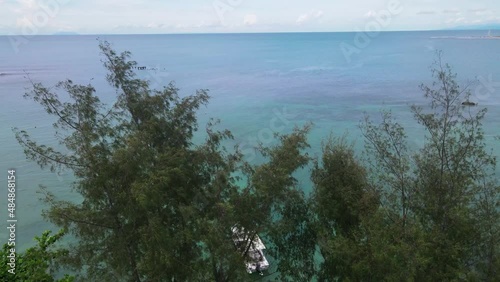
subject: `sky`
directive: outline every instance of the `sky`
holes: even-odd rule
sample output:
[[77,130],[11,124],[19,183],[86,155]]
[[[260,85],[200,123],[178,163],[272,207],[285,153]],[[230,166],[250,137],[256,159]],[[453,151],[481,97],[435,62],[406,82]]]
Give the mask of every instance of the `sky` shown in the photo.
[[485,25],[500,27],[500,0],[336,0],[107,0],[0,0],[0,35],[31,35],[73,32],[81,34],[117,34],[200,33],[249,32],[304,32],[327,31],[424,30],[445,29],[457,27]]

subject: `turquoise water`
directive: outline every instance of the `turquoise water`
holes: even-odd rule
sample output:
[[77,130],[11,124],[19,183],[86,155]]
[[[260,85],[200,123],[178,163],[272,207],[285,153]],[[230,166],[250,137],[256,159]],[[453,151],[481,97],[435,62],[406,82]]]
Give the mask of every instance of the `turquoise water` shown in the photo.
[[[348,131],[359,152],[363,145],[358,127],[364,111],[373,114],[382,108],[391,109],[402,124],[406,126],[411,137],[410,145],[416,148],[422,144],[422,131],[412,120],[408,105],[424,103],[418,84],[431,82],[429,66],[434,59],[435,50],[444,50],[444,61],[450,63],[462,84],[481,76],[485,82],[492,78],[489,92],[485,93],[480,84],[472,85],[471,89],[481,95],[471,98],[490,109],[484,124],[488,141],[497,133],[500,116],[500,40],[472,39],[468,37],[486,35],[483,31],[442,31],[438,32],[400,32],[382,33],[375,37],[348,60],[339,47],[341,43],[354,45],[355,33],[247,34],[190,35],[155,35],[99,36],[110,41],[118,51],[130,50],[135,60],[147,69],[138,71],[139,76],[150,80],[157,85],[163,85],[173,80],[181,90],[181,95],[194,94],[196,89],[209,88],[212,98],[209,106],[200,110],[201,129],[210,117],[221,119],[222,126],[231,130],[236,138],[234,145],[238,143],[248,161],[258,162],[253,146],[260,142],[266,145],[274,144],[270,136],[271,132],[289,133],[296,124],[301,125],[311,121],[315,126],[310,134],[311,154],[318,154],[321,141],[331,133],[340,135]],[[38,185],[43,184],[63,199],[79,199],[70,189],[72,178],[68,173],[56,174],[40,170],[36,164],[27,161],[11,130],[12,126],[27,130],[42,143],[55,144],[51,128],[52,121],[37,104],[22,97],[29,84],[26,72],[32,80],[50,85],[67,77],[78,83],[95,85],[102,100],[111,104],[114,100],[114,91],[105,83],[105,71],[100,61],[97,36],[39,36],[31,38],[15,52],[7,37],[0,37],[0,121],[2,125],[0,129],[0,172],[6,175],[9,168],[16,168],[18,177],[17,208],[18,227],[17,234],[18,245],[24,248],[32,244],[32,238],[43,230],[55,228],[43,220],[40,214],[44,204],[39,201]],[[0,220],[6,220],[7,191],[2,187]],[[298,176],[305,190],[310,189],[306,171],[301,171]],[[0,228],[0,242],[5,242],[8,235],[5,228]],[[494,152],[500,152],[497,144]]]

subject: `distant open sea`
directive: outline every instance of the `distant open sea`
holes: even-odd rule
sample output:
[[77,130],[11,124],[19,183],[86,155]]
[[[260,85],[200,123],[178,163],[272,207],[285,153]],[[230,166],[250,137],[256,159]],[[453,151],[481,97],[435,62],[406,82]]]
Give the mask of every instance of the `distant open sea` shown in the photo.
[[[136,70],[139,77],[150,80],[153,85],[160,86],[175,80],[182,96],[194,94],[197,89],[209,89],[212,97],[209,106],[199,111],[200,130],[211,117],[221,119],[221,128],[229,128],[235,136],[235,141],[228,145],[239,145],[248,161],[260,162],[252,148],[259,142],[269,145],[274,144],[270,136],[272,132],[287,133],[295,126],[313,122],[314,126],[309,138],[312,155],[318,155],[322,140],[333,133],[338,136],[348,131],[350,140],[356,141],[356,151],[360,153],[363,145],[358,126],[365,112],[377,119],[379,109],[391,109],[400,122],[407,128],[412,149],[423,145],[423,131],[413,120],[408,106],[425,103],[418,84],[432,82],[429,67],[435,58],[435,50],[443,50],[445,59],[458,74],[458,80],[464,84],[477,78],[482,82],[471,85],[472,100],[488,108],[489,112],[484,123],[487,139],[497,156],[500,151],[499,142],[493,143],[493,136],[499,134],[500,114],[500,40],[479,39],[488,31],[438,31],[434,32],[390,32],[380,33],[362,44],[356,44],[356,33],[218,34],[198,35],[103,35],[98,38],[110,41],[118,51],[129,50],[143,70]],[[107,84],[98,46],[97,36],[35,36],[17,49],[13,48],[8,37],[0,37],[0,157],[0,174],[4,175],[0,192],[0,227],[0,245],[7,241],[7,207],[6,175],[9,168],[17,169],[17,217],[18,221],[17,245],[23,249],[34,244],[32,238],[46,229],[57,230],[40,216],[44,204],[39,200],[38,185],[43,184],[61,198],[79,200],[71,191],[72,176],[68,173],[54,174],[40,169],[35,163],[26,160],[22,149],[15,140],[11,127],[27,130],[41,143],[56,144],[51,124],[55,121],[37,104],[22,97],[29,84],[26,74],[33,80],[49,86],[67,78],[81,84],[93,83],[103,101],[111,105],[115,99],[115,92]],[[309,191],[311,186],[306,170],[297,174],[304,190]],[[340,46],[351,46],[352,55],[346,57]],[[197,141],[204,137],[198,134]]]

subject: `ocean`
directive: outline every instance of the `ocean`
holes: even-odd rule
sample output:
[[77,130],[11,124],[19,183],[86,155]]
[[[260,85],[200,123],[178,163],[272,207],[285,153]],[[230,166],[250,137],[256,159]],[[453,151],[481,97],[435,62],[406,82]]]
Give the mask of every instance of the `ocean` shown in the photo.
[[[197,89],[209,89],[211,97],[210,104],[199,111],[200,133],[195,137],[198,141],[202,139],[204,126],[210,118],[221,119],[220,128],[231,129],[236,139],[230,144],[239,146],[248,161],[258,164],[261,160],[253,148],[260,142],[267,146],[275,144],[272,133],[288,133],[295,127],[311,122],[315,125],[309,136],[311,156],[319,156],[321,142],[331,134],[338,136],[348,132],[349,140],[355,142],[356,153],[361,153],[363,142],[358,126],[365,112],[377,120],[379,109],[390,109],[401,124],[406,127],[410,138],[410,147],[417,148],[423,144],[423,130],[415,122],[409,108],[413,104],[425,104],[419,84],[432,82],[430,66],[435,59],[436,50],[443,50],[443,61],[449,63],[461,84],[469,84],[473,95],[472,100],[489,109],[484,124],[487,140],[496,155],[500,152],[499,142],[494,142],[493,137],[499,134],[500,114],[500,40],[482,38],[488,31],[434,31],[430,32],[386,32],[370,35],[361,43],[357,33],[310,33],[232,34],[34,36],[15,49],[8,37],[0,37],[0,156],[0,173],[6,176],[8,168],[17,170],[17,244],[21,250],[34,245],[33,236],[41,234],[46,229],[58,229],[42,219],[41,212],[45,205],[40,200],[38,185],[44,185],[57,196],[63,199],[78,201],[80,197],[71,191],[72,178],[70,172],[52,173],[27,160],[12,131],[14,127],[28,131],[40,144],[57,145],[52,127],[54,119],[46,114],[38,104],[22,97],[32,80],[50,86],[66,78],[81,84],[93,83],[102,101],[112,104],[116,96],[105,80],[106,71],[102,65],[97,39],[109,41],[118,52],[128,50],[143,69],[137,71],[138,76],[149,80],[158,88],[174,80],[182,96],[194,94]],[[7,221],[7,181],[5,177],[0,194],[0,219]],[[311,190],[308,174],[306,170],[296,174],[305,191]],[[0,228],[0,242],[6,242],[8,234],[6,228]]]

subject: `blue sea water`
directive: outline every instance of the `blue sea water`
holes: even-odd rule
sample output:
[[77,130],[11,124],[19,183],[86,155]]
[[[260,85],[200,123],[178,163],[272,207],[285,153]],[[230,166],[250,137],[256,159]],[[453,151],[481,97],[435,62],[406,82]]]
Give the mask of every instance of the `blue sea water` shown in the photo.
[[[253,148],[259,142],[268,145],[274,144],[270,134],[290,132],[294,126],[313,122],[314,126],[309,138],[312,155],[317,155],[322,141],[331,134],[341,135],[348,130],[350,140],[356,141],[356,150],[360,152],[363,144],[358,126],[365,112],[375,117],[380,109],[391,109],[400,122],[406,127],[410,136],[410,145],[417,148],[423,144],[422,130],[412,119],[409,105],[425,103],[418,85],[432,82],[429,67],[435,58],[436,49],[444,52],[443,60],[451,64],[461,83],[466,84],[478,77],[482,82],[470,85],[473,95],[472,100],[489,109],[484,125],[487,138],[497,156],[500,151],[498,144],[493,142],[493,136],[499,134],[500,112],[500,40],[479,39],[474,37],[486,35],[487,31],[439,31],[435,32],[390,32],[377,34],[364,46],[356,46],[354,33],[217,34],[205,35],[103,35],[98,38],[111,42],[118,51],[129,50],[139,65],[147,68],[136,73],[158,87],[174,80],[182,96],[194,94],[197,89],[209,89],[212,97],[209,106],[200,110],[200,129],[211,117],[221,119],[221,127],[230,129],[236,137],[233,145],[239,145],[248,161],[260,161]],[[97,36],[35,36],[15,50],[8,37],[0,37],[0,156],[0,173],[6,175],[9,168],[16,168],[18,181],[17,204],[17,242],[21,249],[33,245],[32,238],[44,230],[56,228],[43,220],[40,214],[45,205],[39,200],[38,185],[43,184],[62,199],[79,200],[71,190],[72,176],[68,173],[56,174],[41,170],[37,165],[26,160],[22,149],[16,141],[11,128],[16,127],[29,132],[41,143],[57,145],[51,125],[54,121],[34,102],[23,98],[30,80],[50,85],[67,78],[82,84],[93,83],[101,99],[110,105],[115,100],[115,92],[107,84],[98,47]],[[7,219],[6,179],[1,185],[0,201],[1,205],[0,220]],[[297,174],[305,190],[310,189],[306,171]],[[5,242],[8,236],[6,228],[0,228],[0,242]],[[346,57],[340,46],[351,46],[352,55]]]

